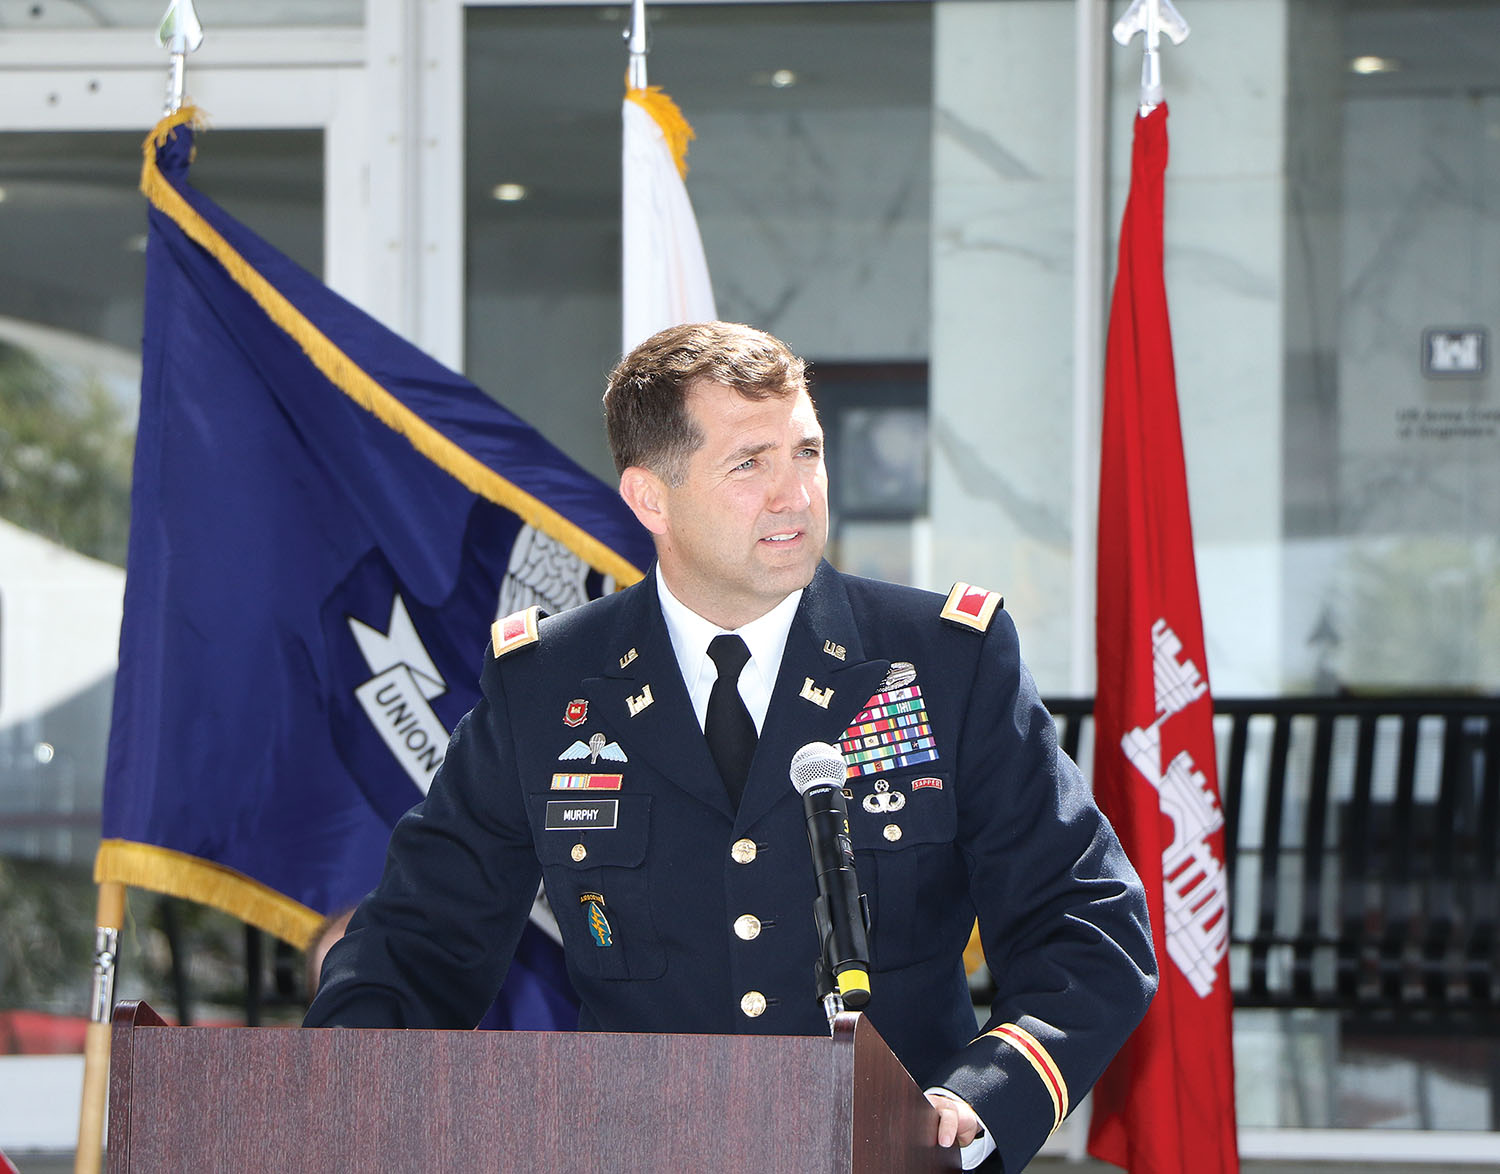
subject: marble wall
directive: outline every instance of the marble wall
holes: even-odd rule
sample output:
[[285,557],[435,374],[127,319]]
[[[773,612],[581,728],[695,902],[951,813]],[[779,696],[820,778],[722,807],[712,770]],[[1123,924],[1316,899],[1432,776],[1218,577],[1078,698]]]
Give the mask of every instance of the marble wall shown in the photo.
[[[1041,0],[937,4],[935,43],[933,290],[934,581],[971,578],[1003,592],[1023,634],[1023,648],[1044,692],[1093,688],[1069,678],[1071,642],[1092,639],[1091,602],[1072,597],[1072,381],[1073,6]],[[1226,0],[1192,9],[1189,41],[1162,51],[1172,142],[1166,213],[1167,278],[1210,669],[1219,692],[1274,692],[1279,684],[1281,359],[1283,349],[1286,7],[1282,0]],[[1138,46],[1111,49],[1111,197],[1108,213],[1112,254],[1127,184],[1141,54]],[[1097,466],[1097,404],[1088,427]]]
[[1071,395],[1073,99],[1071,6],[1042,0],[935,4],[932,202],[932,351],[931,364],[932,512],[931,567],[924,585],[944,590],[957,579],[1001,591],[1020,628],[1023,652],[1044,690],[1066,690],[1074,600],[1071,596]]

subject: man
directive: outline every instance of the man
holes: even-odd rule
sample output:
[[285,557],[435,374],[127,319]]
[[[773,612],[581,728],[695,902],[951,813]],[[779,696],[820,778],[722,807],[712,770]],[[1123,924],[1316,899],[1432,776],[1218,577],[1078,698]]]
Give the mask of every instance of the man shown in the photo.
[[[813,880],[800,801],[787,778],[792,754],[809,741],[842,745],[858,878],[871,903],[871,1020],[939,1109],[938,1142],[964,1145],[966,1167],[997,1151],[1004,1170],[1018,1172],[1091,1084],[1144,1012],[1156,980],[1141,886],[1072,763],[1061,754],[997,595],[960,584],[949,597],[841,575],[822,560],[828,525],[822,434],[799,360],[775,338],[747,327],[712,322],[667,329],[638,346],[611,374],[604,412],[623,497],[654,538],[658,565],[638,586],[547,620],[527,612],[498,622],[483,674],[483,700],[460,724],[427,800],[396,827],[384,878],[329,957],[308,1025],[472,1026],[500,983],[541,872],[560,924],[586,1030],[809,1034],[828,1030],[814,987]],[[1000,995],[978,1040],[961,957],[975,914]]]

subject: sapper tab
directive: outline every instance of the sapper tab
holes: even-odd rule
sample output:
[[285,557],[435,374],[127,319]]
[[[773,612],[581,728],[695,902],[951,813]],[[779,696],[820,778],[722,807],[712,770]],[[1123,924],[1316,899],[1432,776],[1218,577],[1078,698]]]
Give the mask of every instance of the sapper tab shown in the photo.
[[495,621],[491,628],[493,656],[497,659],[518,649],[534,643],[539,639],[538,630],[539,606],[534,605]]
[[1003,597],[995,592],[963,582],[957,582],[950,591],[941,613],[941,618],[954,624],[972,629],[982,633],[986,631],[996,610],[1004,606]]

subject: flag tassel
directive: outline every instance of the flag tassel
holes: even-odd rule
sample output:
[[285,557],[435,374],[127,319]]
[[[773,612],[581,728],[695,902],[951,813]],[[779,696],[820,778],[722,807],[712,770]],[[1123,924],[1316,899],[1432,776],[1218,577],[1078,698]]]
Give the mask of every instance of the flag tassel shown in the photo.
[[97,1174],[101,1167],[103,1125],[107,1099],[112,1005],[120,930],[123,924],[126,890],[122,884],[107,882],[98,885],[92,996],[85,1044],[83,1085],[74,1174]]

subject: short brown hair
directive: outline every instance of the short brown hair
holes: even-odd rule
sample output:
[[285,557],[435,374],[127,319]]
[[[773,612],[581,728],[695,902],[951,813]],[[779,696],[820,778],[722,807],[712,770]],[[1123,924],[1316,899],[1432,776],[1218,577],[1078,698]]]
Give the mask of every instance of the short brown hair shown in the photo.
[[632,466],[646,467],[671,484],[680,484],[687,459],[704,441],[686,410],[686,399],[694,384],[704,381],[726,385],[745,398],[756,400],[795,395],[806,389],[805,364],[784,343],[767,333],[742,324],[711,322],[670,327],[653,335],[626,355],[610,374],[603,400],[607,435],[617,472]]

